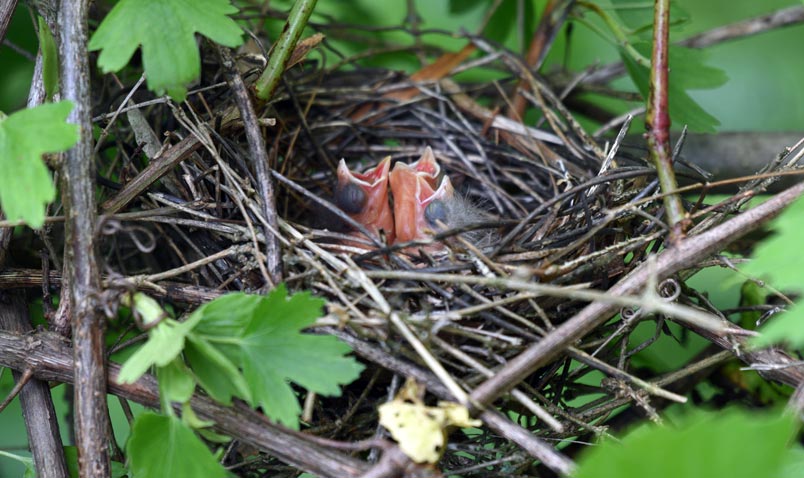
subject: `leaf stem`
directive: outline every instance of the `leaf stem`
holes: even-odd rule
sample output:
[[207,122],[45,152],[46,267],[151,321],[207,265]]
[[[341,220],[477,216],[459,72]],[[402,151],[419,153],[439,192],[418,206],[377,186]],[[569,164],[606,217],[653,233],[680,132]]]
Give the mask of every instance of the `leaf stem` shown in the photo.
[[318,0],[296,0],[290,11],[287,22],[282,33],[274,46],[266,68],[256,83],[257,97],[263,100],[270,99],[278,85],[287,63]]

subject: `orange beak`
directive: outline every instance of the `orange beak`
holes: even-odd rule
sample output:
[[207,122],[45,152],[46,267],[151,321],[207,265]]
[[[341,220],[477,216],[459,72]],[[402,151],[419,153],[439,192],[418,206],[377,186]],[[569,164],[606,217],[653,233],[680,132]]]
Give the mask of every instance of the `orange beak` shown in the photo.
[[441,172],[441,167],[437,162],[431,147],[428,146],[421,157],[409,166],[427,181],[431,188],[436,189],[438,182],[438,178]]
[[451,201],[454,197],[454,190],[448,177],[445,175],[436,189],[436,185],[440,171],[440,167],[436,162],[431,150],[428,147],[421,159],[409,166],[403,163],[397,163],[390,175],[390,185],[394,200],[394,211],[396,238],[396,242],[407,242],[428,237],[433,231],[438,230],[439,222],[448,222],[448,212]]
[[361,174],[350,171],[343,159],[340,161],[337,172],[338,180],[335,190],[335,203],[354,220],[362,224],[371,232],[379,236],[380,231],[384,231],[389,244],[393,242],[395,236],[394,219],[388,199],[388,187],[390,163],[390,156],[385,158],[375,167],[368,170]]

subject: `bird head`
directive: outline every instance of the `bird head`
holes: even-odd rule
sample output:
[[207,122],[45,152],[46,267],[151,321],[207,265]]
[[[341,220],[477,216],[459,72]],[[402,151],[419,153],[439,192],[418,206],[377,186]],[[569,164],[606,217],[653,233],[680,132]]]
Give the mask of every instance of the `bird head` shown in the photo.
[[394,241],[395,234],[394,219],[388,197],[388,189],[390,162],[390,156],[385,158],[375,167],[369,169],[363,173],[357,173],[350,170],[343,159],[340,161],[337,172],[337,181],[334,198],[336,205],[356,221],[364,225],[371,232],[378,235],[383,230],[390,244]]
[[450,206],[456,194],[448,176],[444,176],[439,179],[441,168],[435,160],[432,150],[428,147],[420,159],[412,164],[396,163],[390,174],[390,186],[394,201],[394,213],[396,242],[406,242],[426,238],[439,229],[439,223],[448,223]]

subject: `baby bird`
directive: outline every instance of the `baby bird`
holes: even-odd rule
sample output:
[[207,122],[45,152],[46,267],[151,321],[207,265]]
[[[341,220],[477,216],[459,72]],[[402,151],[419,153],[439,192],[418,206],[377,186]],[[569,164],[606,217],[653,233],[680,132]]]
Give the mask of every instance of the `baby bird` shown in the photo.
[[448,176],[444,175],[439,184],[440,166],[436,161],[431,148],[427,147],[421,158],[412,164],[396,163],[390,174],[390,186],[394,201],[394,219],[397,242],[407,242],[428,237],[432,231],[440,230],[439,223],[447,224],[449,204],[455,197],[455,191]]
[[372,168],[361,174],[349,170],[344,160],[340,161],[337,172],[337,180],[334,199],[336,205],[356,221],[362,224],[372,233],[378,236],[383,231],[390,245],[394,242],[395,236],[394,217],[389,203],[388,192],[390,161],[390,155],[381,161],[376,167]]
[[[427,147],[421,157],[410,165],[398,161],[390,172],[390,158],[386,157],[376,166],[361,174],[350,171],[342,159],[338,169],[338,183],[335,189],[335,202],[345,212],[373,233],[384,232],[389,244],[428,239],[433,233],[452,227],[458,227],[482,220],[483,215],[455,192],[449,177],[443,174],[431,148]],[[392,208],[388,196],[389,189],[393,199]]]

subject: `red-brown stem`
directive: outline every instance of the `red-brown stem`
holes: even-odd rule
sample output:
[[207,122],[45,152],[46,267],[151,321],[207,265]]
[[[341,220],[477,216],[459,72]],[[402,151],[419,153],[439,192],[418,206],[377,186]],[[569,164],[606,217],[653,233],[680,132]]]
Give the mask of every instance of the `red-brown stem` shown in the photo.
[[[668,80],[669,16],[670,0],[655,0],[654,37],[651,66],[650,87],[646,125],[650,158],[655,166],[660,183],[663,192],[674,191],[678,187],[673,168],[670,144],[670,127],[671,123],[668,106]],[[670,226],[670,244],[677,244],[683,237],[688,220],[679,194],[667,194],[664,199],[667,220]]]

